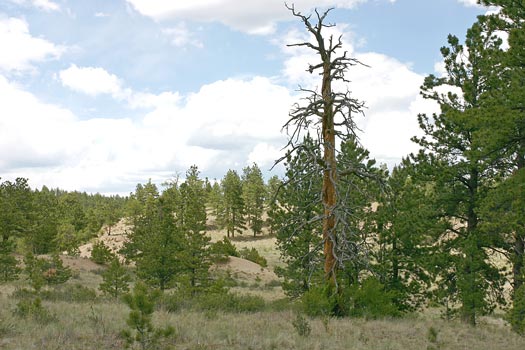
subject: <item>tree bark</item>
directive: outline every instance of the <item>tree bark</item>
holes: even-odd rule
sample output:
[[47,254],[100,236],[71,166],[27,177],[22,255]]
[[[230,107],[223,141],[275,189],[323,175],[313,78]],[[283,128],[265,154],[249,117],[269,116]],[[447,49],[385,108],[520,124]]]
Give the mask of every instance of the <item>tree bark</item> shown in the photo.
[[324,147],[323,153],[325,167],[323,177],[323,204],[324,208],[323,229],[324,251],[325,259],[324,270],[326,279],[330,285],[335,286],[336,280],[336,260],[334,255],[335,241],[335,218],[334,211],[337,201],[336,185],[337,181],[335,146],[335,134],[331,82],[331,67],[330,56],[324,52],[323,72],[322,95],[324,107],[324,111],[322,119],[322,124]]

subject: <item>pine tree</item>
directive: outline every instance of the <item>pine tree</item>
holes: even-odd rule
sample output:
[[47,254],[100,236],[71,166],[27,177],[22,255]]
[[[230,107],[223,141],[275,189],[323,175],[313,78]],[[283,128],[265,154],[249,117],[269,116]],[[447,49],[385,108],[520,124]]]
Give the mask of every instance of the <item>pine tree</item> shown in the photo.
[[227,230],[227,237],[234,237],[235,233],[242,234],[246,229],[244,216],[245,214],[244,202],[242,196],[242,183],[239,176],[235,170],[229,170],[221,182],[223,197],[219,219],[221,226]]
[[205,234],[206,224],[206,209],[205,205],[207,196],[203,181],[199,177],[199,172],[197,166],[193,166],[187,171],[185,182],[181,184],[179,189],[180,195],[176,212],[176,224],[184,236],[183,247],[179,252],[178,258],[184,269],[183,273],[184,279],[191,294],[194,295],[206,287],[209,281],[209,269],[211,262],[209,247],[210,238]]
[[179,255],[184,246],[182,233],[177,228],[171,210],[160,202],[156,206],[156,211],[147,214],[138,224],[134,229],[134,235],[142,236],[138,248],[140,252],[136,255],[135,259],[138,276],[150,285],[164,290],[171,287],[175,284],[182,269],[181,262]]
[[35,254],[45,254],[56,250],[56,239],[58,232],[60,211],[58,199],[55,191],[51,190],[44,186],[40,191],[35,191],[33,198],[33,207],[30,213],[31,226],[24,238],[24,242],[27,246],[29,250]]
[[281,180],[274,174],[268,181],[266,193],[267,193],[266,201],[265,205],[267,209],[268,216],[266,221],[267,227],[268,225],[270,235],[276,234],[274,233],[278,231],[278,223],[275,222],[275,216],[277,211],[279,210],[278,193],[282,184]]
[[114,256],[107,270],[102,273],[103,282],[99,285],[99,289],[104,293],[116,299],[123,294],[129,292],[129,282],[131,282],[131,278],[123,265],[119,261],[118,257]]
[[405,158],[400,165],[394,168],[379,199],[377,211],[372,215],[377,227],[374,231],[378,233],[377,240],[378,249],[373,252],[376,262],[373,269],[386,289],[394,293],[396,307],[402,311],[410,310],[422,305],[427,299],[427,291],[432,281],[432,256],[434,252],[432,245],[436,233],[441,233],[443,229],[436,220],[432,197],[433,193],[424,182],[419,181],[418,172],[418,167]]
[[2,241],[0,243],[0,283],[15,280],[17,279],[19,274],[21,271],[18,261],[14,255],[13,255],[15,247],[14,242],[11,240]]
[[28,184],[28,180],[23,178],[17,178],[15,182],[5,181],[0,184],[0,233],[2,241],[6,242],[10,239],[20,237],[28,232],[30,228],[30,222],[29,213],[31,209],[32,201],[32,195]]
[[222,202],[223,202],[223,194],[221,188],[221,186],[219,182],[215,180],[215,181],[212,186],[210,191],[208,192],[207,203],[210,209],[211,209],[211,212],[217,219],[220,214]]
[[5,282],[16,279],[20,271],[17,259],[13,256],[16,246],[15,239],[21,237],[29,232],[30,228],[30,219],[29,214],[32,204],[32,195],[26,179],[18,178],[14,182],[6,181],[0,183],[0,234],[1,238],[0,243],[0,281]]
[[309,152],[314,142],[310,137],[306,137],[303,141],[304,148],[294,154],[288,153],[285,165],[286,169],[285,178],[286,186],[281,187],[276,198],[278,204],[269,214],[276,230],[277,246],[280,251],[281,259],[286,266],[276,268],[276,273],[284,279],[283,288],[290,297],[298,297],[306,292],[322,278],[322,239],[321,235],[322,229],[321,222],[316,219],[322,215],[322,205],[320,195],[322,180],[316,166],[309,162],[310,156]]
[[177,275],[181,272],[181,263],[177,255],[183,249],[183,236],[176,226],[172,208],[166,201],[166,197],[160,199],[157,187],[150,182],[144,186],[138,185],[135,193],[132,197],[131,202],[133,229],[129,236],[129,240],[121,251],[127,259],[135,262],[138,276],[151,285],[158,287],[162,290],[171,287],[175,284]]
[[263,174],[255,162],[251,167],[247,167],[243,169],[242,184],[242,195],[245,207],[245,212],[246,214],[248,227],[251,228],[255,236],[262,233],[263,221],[264,203],[266,195],[266,189],[262,175]]
[[[525,72],[523,68],[525,64],[525,6],[522,1],[506,0],[482,0],[480,3],[502,7],[499,13],[481,18],[498,29],[508,33],[508,42],[509,48],[499,55],[497,64],[493,64],[493,69],[491,79],[492,88],[486,95],[484,105],[490,112],[485,119],[486,138],[488,142],[485,153],[501,155],[500,166],[506,181],[512,183],[522,175],[518,174],[525,168]],[[501,190],[504,186],[498,186],[495,193],[489,197],[489,202],[485,206],[496,211],[487,213],[496,220],[499,231],[492,234],[502,233],[501,238],[504,243],[503,247],[510,259],[512,266],[512,286],[515,291],[525,283],[525,228],[519,224],[519,220],[508,221],[506,226],[503,221],[497,219],[504,217],[518,217],[506,211],[510,207],[497,200],[505,197]],[[517,213],[522,212],[524,208],[519,208],[517,202],[513,201],[511,208]]]
[[161,340],[169,336],[174,333],[174,329],[170,327],[163,329],[155,328],[152,321],[152,316],[155,310],[155,305],[160,295],[157,291],[152,291],[144,284],[139,282],[134,287],[133,292],[124,296],[124,301],[130,307],[130,312],[126,322],[130,329],[123,330],[121,335],[126,339],[128,347],[137,343],[142,350],[158,348]]
[[[488,77],[492,68],[493,58],[499,54],[501,41],[495,37],[483,22],[477,22],[468,30],[465,46],[461,45],[457,37],[450,35],[448,39],[449,46],[441,49],[447,73],[444,77],[438,78],[432,75],[426,78],[422,90],[423,96],[438,102],[441,108],[441,113],[430,117],[423,114],[418,116],[420,126],[424,134],[423,138],[413,138],[424,149],[416,158],[421,164],[427,164],[427,181],[435,186],[436,200],[436,210],[447,228],[437,240],[443,251],[440,268],[440,280],[454,282],[448,290],[453,293],[450,297],[459,300],[462,320],[475,325],[477,316],[491,310],[494,305],[488,295],[489,290],[498,291],[500,281],[496,269],[490,265],[486,248],[493,246],[490,237],[483,235],[479,227],[482,220],[479,214],[481,200],[494,181],[495,171],[494,163],[483,151],[485,141],[481,118],[485,111],[482,105],[483,93],[490,88]],[[458,252],[450,255],[451,251]]]

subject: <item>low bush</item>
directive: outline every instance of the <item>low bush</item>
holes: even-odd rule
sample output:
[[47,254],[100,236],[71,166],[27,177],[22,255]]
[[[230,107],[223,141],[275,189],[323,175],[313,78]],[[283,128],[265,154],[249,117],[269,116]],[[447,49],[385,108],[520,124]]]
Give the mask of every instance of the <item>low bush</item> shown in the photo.
[[368,279],[364,280],[360,286],[356,286],[348,289],[348,292],[342,297],[350,302],[348,306],[348,312],[350,316],[360,317],[364,317],[368,319],[374,319],[388,317],[395,317],[400,316],[400,312],[395,303],[395,295],[393,292],[385,290],[384,286],[374,277],[369,277]]
[[45,290],[40,293],[40,295],[43,300],[52,301],[79,302],[79,303],[86,302],[91,302],[96,301],[97,297],[97,293],[94,289],[77,284],[68,284],[49,290]]
[[251,261],[258,264],[262,267],[267,267],[267,260],[259,254],[259,252],[254,248],[249,249],[247,248],[243,248],[240,252],[241,259],[242,258]]
[[98,241],[93,244],[93,246],[91,252],[91,260],[96,263],[102,265],[106,264],[111,261],[114,257],[114,253],[102,242]]
[[128,328],[123,330],[121,333],[126,342],[127,347],[139,346],[142,350],[149,349],[153,349],[164,348],[165,341],[175,333],[173,327],[162,328],[158,328],[153,325],[152,316],[155,310],[155,304],[160,295],[157,291],[149,290],[145,284],[141,283],[137,283],[134,288],[132,293],[124,295],[124,301],[130,309],[129,315],[126,321]]
[[305,314],[313,317],[334,315],[334,311],[337,301],[334,295],[330,295],[328,289],[324,287],[313,287],[305,293],[303,295],[301,298],[301,306]]
[[37,298],[31,299],[23,299],[18,302],[14,311],[13,310],[13,314],[18,317],[26,319],[32,319],[41,324],[47,324],[57,320],[57,317],[44,307],[40,298]]
[[229,256],[240,257],[240,255],[236,248],[227,237],[224,237],[222,241],[217,241],[211,245],[210,250],[213,262],[218,263],[223,263],[228,262]]
[[295,329],[300,336],[304,337],[308,337],[311,333],[311,327],[308,321],[301,313],[297,313],[296,316],[295,320],[292,321],[292,324]]
[[266,306],[266,302],[260,296],[248,295],[240,295],[228,292],[226,293],[209,293],[203,294],[196,299],[194,306],[198,309],[204,311],[238,312],[236,313],[249,312],[256,312],[264,310]]
[[64,265],[60,257],[56,254],[52,255],[51,259],[47,258],[42,258],[36,257],[29,253],[24,259],[25,267],[25,271],[30,281],[31,286],[38,292],[45,284],[50,285],[58,285],[67,282],[72,276],[72,272],[70,268]]

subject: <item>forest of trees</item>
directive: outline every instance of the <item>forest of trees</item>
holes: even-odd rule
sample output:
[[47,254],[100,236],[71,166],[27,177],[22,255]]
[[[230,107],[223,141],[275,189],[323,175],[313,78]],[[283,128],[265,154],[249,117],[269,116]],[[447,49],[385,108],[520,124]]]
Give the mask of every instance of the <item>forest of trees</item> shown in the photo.
[[[525,333],[525,6],[521,0],[482,0],[482,4],[502,6],[500,13],[482,16],[468,29],[464,43],[451,34],[441,52],[445,66],[444,76],[428,75],[421,87],[421,95],[439,105],[440,113],[416,115],[423,136],[413,138],[420,151],[406,156],[391,172],[373,159],[359,141],[354,116],[362,113],[365,102],[355,100],[347,90],[340,91],[336,88],[347,83],[345,72],[362,63],[346,55],[340,38],[324,37],[330,10],[306,16],[289,6],[291,13],[303,23],[315,41],[292,44],[313,50],[320,60],[309,65],[308,72],[320,74],[321,91],[302,89],[305,98],[294,106],[285,127],[290,137],[286,153],[277,163],[284,164],[285,176],[265,179],[257,164],[245,167],[240,174],[231,169],[219,180],[202,179],[196,165],[189,168],[183,178],[166,183],[162,192],[154,183],[139,184],[129,197],[112,197],[49,189],[32,190],[25,178],[0,183],[0,282],[16,279],[20,271],[14,252],[23,253],[30,264],[32,254],[76,253],[79,245],[95,237],[103,226],[109,231],[122,218],[126,217],[132,228],[124,248],[120,252],[127,262],[132,262],[138,279],[162,291],[175,288],[192,297],[214,288],[210,270],[219,246],[224,252],[231,248],[227,239],[212,246],[206,233],[208,216],[214,215],[216,224],[232,239],[241,234],[261,235],[264,228],[275,237],[283,265],[276,269],[287,295],[300,303],[309,315],[381,317],[398,316],[426,307],[439,306],[447,319],[456,317],[474,326],[480,317],[506,306],[508,320],[516,332]],[[118,260],[111,260],[110,271],[119,283],[104,286],[115,297],[127,290],[127,279]]]

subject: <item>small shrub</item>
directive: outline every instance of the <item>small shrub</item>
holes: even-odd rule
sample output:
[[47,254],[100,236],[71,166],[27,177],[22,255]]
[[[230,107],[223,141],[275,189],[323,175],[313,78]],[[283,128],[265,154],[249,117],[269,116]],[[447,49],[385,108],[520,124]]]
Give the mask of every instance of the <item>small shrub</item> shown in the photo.
[[116,299],[124,293],[129,292],[129,283],[131,282],[131,278],[127,272],[124,266],[122,265],[117,257],[114,257],[108,269],[102,274],[103,280],[99,287],[99,288],[103,293],[112,297]]
[[106,264],[114,259],[115,255],[103,242],[99,241],[98,241],[93,244],[93,246],[91,252],[91,260],[96,263],[102,265]]
[[256,312],[264,310],[266,306],[266,302],[262,297],[253,295],[234,295],[235,311],[238,312]]
[[277,280],[271,280],[270,282],[266,283],[265,287],[270,288],[281,287],[282,285],[281,281]]
[[240,295],[227,292],[221,293],[206,293],[199,296],[195,302],[195,308],[205,311],[213,310],[224,312],[235,312],[239,313],[244,312],[256,312],[264,310],[266,306],[264,299],[258,296],[248,295]]
[[92,302],[96,300],[97,296],[96,291],[88,287],[84,286],[80,284],[74,284],[72,285],[65,285],[61,287],[58,287],[52,290],[45,290],[40,293],[40,295],[43,300],[53,301],[78,302],[76,303]]
[[280,311],[292,309],[296,309],[297,305],[287,297],[285,297],[268,302],[267,307],[269,310],[276,311]]
[[[343,302],[338,302],[342,306],[343,312],[348,312],[352,316],[369,318],[374,319],[384,317],[395,317],[400,316],[400,312],[395,303],[395,296],[392,292],[386,291],[383,285],[374,277],[370,277],[363,281],[361,285],[349,288],[347,293],[344,293],[343,298]],[[344,305],[348,300],[350,305]]]
[[243,248],[240,252],[240,254],[242,258],[253,262],[258,264],[262,267],[267,267],[267,260],[259,254],[259,252],[254,248],[249,249],[247,248]]
[[126,322],[130,329],[123,330],[121,334],[126,341],[127,347],[131,347],[137,344],[142,350],[151,349],[157,349],[163,340],[174,333],[174,330],[171,326],[164,329],[154,327],[152,321],[152,315],[155,309],[155,304],[161,294],[156,291],[150,291],[144,283],[137,283],[134,288],[133,292],[124,296],[124,300],[131,310]]
[[17,287],[11,295],[12,298],[17,299],[27,299],[32,298],[36,296],[36,292],[27,288],[19,288]]
[[295,329],[300,336],[304,337],[308,337],[311,333],[311,327],[308,321],[301,313],[297,313],[296,316],[295,320],[292,321],[292,324]]
[[212,244],[210,248],[211,255],[213,262],[218,263],[224,263],[229,260],[229,256],[240,257],[240,255],[236,248],[227,237],[224,237],[222,241],[218,241]]
[[54,254],[51,259],[43,258],[38,258],[31,254],[29,254],[24,258],[25,266],[25,270],[29,278],[31,286],[37,291],[40,291],[44,284],[53,285],[61,284],[66,282],[72,277],[72,272],[70,268],[63,265],[63,263],[58,254]]
[[57,320],[56,316],[48,311],[42,304],[41,299],[37,297],[38,298],[32,299],[23,299],[18,302],[16,308],[13,313],[15,316],[26,319],[30,318],[41,324],[47,324]]
[[327,289],[323,287],[314,287],[307,291],[301,298],[301,305],[304,312],[308,315],[313,317],[333,315],[336,302],[335,297],[330,295]]
[[431,343],[437,343],[438,333],[438,332],[435,328],[431,326],[428,330],[427,337],[428,341]]
[[18,279],[18,276],[21,271],[20,267],[18,265],[18,260],[12,255],[15,249],[15,246],[13,242],[9,240],[2,240],[0,243],[0,283],[5,282],[12,281]]

